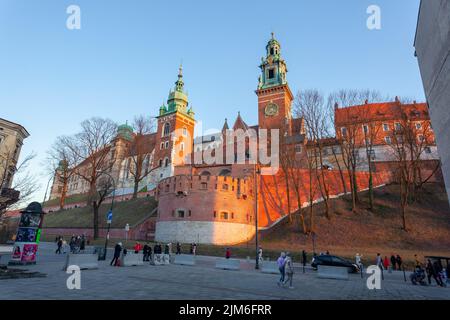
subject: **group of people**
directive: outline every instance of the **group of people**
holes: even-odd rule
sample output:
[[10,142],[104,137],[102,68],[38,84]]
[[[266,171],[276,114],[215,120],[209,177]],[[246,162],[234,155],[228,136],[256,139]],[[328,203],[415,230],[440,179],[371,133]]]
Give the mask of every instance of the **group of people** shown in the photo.
[[[151,261],[152,254],[172,254],[172,244],[170,243],[165,245],[163,251],[163,247],[161,243],[156,243],[153,247],[153,249],[149,243],[143,245],[137,241],[133,247],[133,249],[135,254],[143,253],[143,262],[147,262]],[[118,266],[120,263],[120,257],[122,253],[127,254],[127,249],[123,247],[122,242],[118,242],[115,246],[114,251],[114,255],[113,259],[110,264],[112,266]],[[178,244],[177,245],[177,253],[178,251]]]
[[[390,260],[386,255],[383,259],[380,253],[377,253],[377,255],[375,261],[375,265],[379,267],[382,270],[402,270],[403,259],[398,254],[396,255],[392,254],[390,258]],[[358,253],[357,256],[359,255]]]
[[292,257],[290,253],[289,252],[285,253],[283,251],[277,261],[277,263],[279,270],[280,274],[280,278],[278,282],[278,286],[283,287],[287,284],[289,283],[289,289],[293,289],[293,283],[294,267]]
[[425,279],[427,278],[428,285],[431,285],[432,283],[431,279],[433,278],[438,286],[443,287],[447,286],[448,280],[448,273],[450,273],[450,270],[446,270],[442,265],[441,261],[437,258],[433,263],[430,258],[426,260],[425,264],[425,268],[423,268],[423,265],[415,254],[415,266],[414,271],[410,278],[412,283],[415,285],[419,284],[426,285]]
[[67,241],[61,236],[56,237],[55,240],[57,247],[55,254],[66,254],[67,252],[67,246],[68,246],[70,251],[69,252],[73,254],[82,253],[85,251],[86,244],[87,240],[85,235],[84,234],[80,236],[72,235],[68,245]]

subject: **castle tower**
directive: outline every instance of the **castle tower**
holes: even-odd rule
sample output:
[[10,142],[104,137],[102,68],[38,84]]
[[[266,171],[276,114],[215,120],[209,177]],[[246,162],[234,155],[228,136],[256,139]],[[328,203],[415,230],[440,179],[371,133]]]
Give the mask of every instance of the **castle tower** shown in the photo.
[[184,91],[183,71],[182,66],[180,66],[177,80],[174,89],[170,91],[167,104],[160,107],[158,119],[154,162],[154,167],[160,167],[165,171],[163,175],[165,177],[173,175],[175,166],[184,166],[187,162],[187,158],[190,157],[193,151],[193,141],[195,121],[193,109],[189,105],[187,94]]
[[278,41],[274,37],[272,32],[272,36],[266,46],[266,57],[261,58],[261,63],[260,68],[262,73],[259,78],[258,88],[256,92],[258,99],[259,129],[280,129],[280,132],[286,130],[290,136],[292,128],[291,122],[292,117],[291,110],[291,106],[293,99],[293,95],[289,87],[286,79],[287,67],[285,62],[281,56],[281,47]]

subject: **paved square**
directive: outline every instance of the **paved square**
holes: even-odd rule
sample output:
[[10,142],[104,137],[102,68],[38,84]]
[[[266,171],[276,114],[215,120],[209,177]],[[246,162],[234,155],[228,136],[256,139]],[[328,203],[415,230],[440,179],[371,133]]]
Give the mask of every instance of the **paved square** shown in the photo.
[[[99,261],[99,270],[81,271],[81,290],[68,290],[66,284],[69,275],[62,271],[65,260],[65,255],[54,255],[55,245],[50,243],[40,245],[40,254],[37,266],[22,267],[31,271],[39,271],[47,274],[46,278],[0,280],[0,299],[65,299],[69,300],[86,299],[90,300],[101,299],[119,299],[142,300],[165,299],[183,299],[228,300],[232,299],[253,300],[292,299],[418,299],[450,299],[450,287],[440,288],[435,285],[424,287],[416,286],[404,281],[403,272],[386,273],[381,290],[368,290],[366,284],[366,279],[361,279],[360,275],[350,275],[349,281],[341,280],[318,279],[316,273],[309,269],[303,274],[301,268],[297,268],[294,277],[294,289],[281,288],[276,285],[279,276],[261,273],[253,269],[253,264],[242,259],[241,271],[230,271],[214,269],[216,257],[197,257],[197,266],[152,266],[148,265],[124,268],[110,267],[108,262]],[[1,262],[5,263],[8,257],[3,256]],[[108,261],[113,255],[108,251]]]

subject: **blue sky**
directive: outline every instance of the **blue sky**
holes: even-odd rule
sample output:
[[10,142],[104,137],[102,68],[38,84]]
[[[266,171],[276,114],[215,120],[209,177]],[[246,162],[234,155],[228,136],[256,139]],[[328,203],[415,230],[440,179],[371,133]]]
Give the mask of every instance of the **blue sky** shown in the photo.
[[[97,0],[42,0],[36,1],[14,0],[0,0],[0,117],[23,124],[31,134],[23,146],[22,157],[33,151],[39,153],[32,166],[34,172],[39,173],[47,150],[57,136],[77,132],[80,121],[93,116],[108,117],[121,124],[139,114],[155,115],[176,80],[179,63],[183,62],[185,86],[198,120],[202,120],[203,128],[221,128],[225,116],[233,122],[238,110],[249,125],[257,123],[257,98],[254,92],[259,74],[258,65],[272,30],[282,46],[282,53],[288,65],[288,80],[293,92],[303,89],[316,88],[326,94],[339,88],[370,88],[392,96],[407,96],[423,101],[424,94],[413,46],[419,0],[341,0],[241,1],[233,0],[222,1],[204,0],[191,1]],[[369,31],[366,26],[367,8],[371,3],[381,7],[382,30]],[[81,9],[81,30],[67,30],[66,25],[66,7],[76,3]],[[35,197],[42,200],[47,178],[41,177],[42,189]]]

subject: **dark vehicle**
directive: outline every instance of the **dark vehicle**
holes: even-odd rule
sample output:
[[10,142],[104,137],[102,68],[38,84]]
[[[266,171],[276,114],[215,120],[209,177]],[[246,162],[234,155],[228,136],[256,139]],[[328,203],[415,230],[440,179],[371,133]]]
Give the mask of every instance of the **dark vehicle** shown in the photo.
[[343,267],[347,267],[349,272],[351,273],[355,273],[359,272],[359,269],[357,265],[349,261],[336,256],[326,255],[322,255],[318,256],[315,256],[312,261],[311,265],[314,270],[317,270],[318,266],[319,265],[330,266]]

